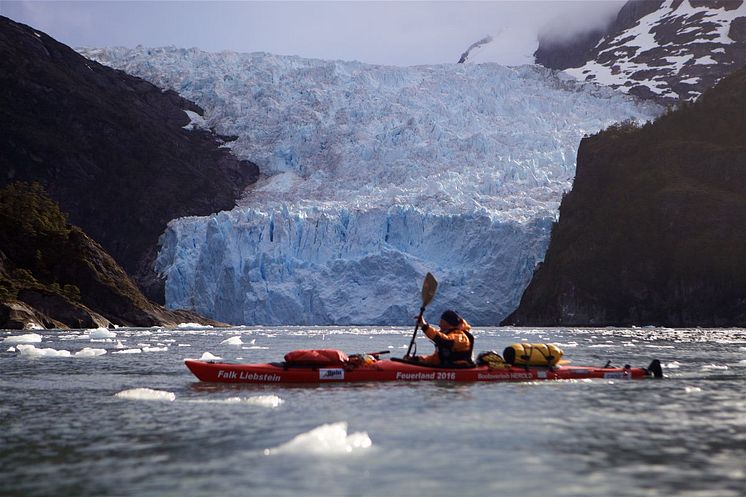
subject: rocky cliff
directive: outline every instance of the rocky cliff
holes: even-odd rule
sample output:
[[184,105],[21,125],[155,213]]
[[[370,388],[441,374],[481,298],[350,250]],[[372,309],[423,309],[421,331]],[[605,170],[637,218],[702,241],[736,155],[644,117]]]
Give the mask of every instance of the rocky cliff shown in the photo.
[[517,308],[502,324],[555,326],[584,325],[746,326],[746,90],[746,69],[742,69],[722,81],[696,101],[639,128],[631,124],[619,124],[580,142],[574,186],[561,203],[559,223],[554,226],[544,263],[538,267]]
[[57,327],[90,328],[113,324],[131,326],[173,325],[185,322],[197,322],[217,324],[185,311],[169,311],[148,301],[122,269],[100,246],[79,228],[68,224],[65,216],[45,193],[40,185],[17,182],[0,189],[0,328]]
[[600,30],[563,42],[557,42],[550,38],[541,38],[538,50],[534,54],[537,63],[555,69],[562,69],[580,80],[611,86],[625,92],[667,104],[694,99],[725,76],[746,65],[746,5],[743,0],[630,0],[623,6],[614,22],[605,30]]
[[231,139],[191,125],[203,112],[201,108],[171,91],[165,91],[141,79],[88,60],[43,33],[0,16],[0,186],[16,180],[39,181],[70,219],[103,246],[141,286],[151,298],[163,302],[163,284],[152,270],[159,237],[170,220],[188,215],[201,215],[232,208],[238,195],[258,177],[258,169],[253,163],[236,159],[222,143]]

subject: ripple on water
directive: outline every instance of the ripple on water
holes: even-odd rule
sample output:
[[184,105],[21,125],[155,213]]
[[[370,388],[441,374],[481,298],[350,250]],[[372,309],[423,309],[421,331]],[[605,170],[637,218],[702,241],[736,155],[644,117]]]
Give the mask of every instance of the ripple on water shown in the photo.
[[[58,495],[61,481],[74,495],[214,495],[244,497],[247,488],[271,488],[274,497],[383,494],[449,497],[456,495],[545,495],[548,481],[556,497],[597,497],[601,495],[649,496],[652,488],[658,495],[740,497],[744,488],[743,385],[746,380],[745,330],[587,329],[476,328],[476,350],[502,350],[518,337],[530,343],[545,342],[579,345],[565,350],[565,357],[577,365],[630,364],[643,367],[659,358],[669,379],[640,381],[600,380],[522,384],[484,384],[408,383],[279,387],[275,385],[220,385],[197,382],[182,361],[213,350],[228,361],[271,362],[293,349],[336,348],[351,353],[387,350],[400,357],[412,336],[411,328],[357,327],[347,330],[343,327],[248,327],[194,330],[117,328],[117,337],[87,345],[108,353],[91,359],[30,359],[17,352],[0,351],[0,477],[15,495]],[[68,350],[76,332],[39,330],[45,348]],[[169,349],[155,353],[113,354],[137,346]],[[244,345],[234,347],[220,342],[239,335]],[[430,343],[420,337],[419,354],[431,353]],[[360,428],[352,433],[342,419]]]
[[214,404],[243,404],[260,406],[265,407],[275,408],[284,403],[283,399],[275,395],[259,395],[261,396],[243,397],[232,397],[216,399],[191,399],[184,401],[191,403]]

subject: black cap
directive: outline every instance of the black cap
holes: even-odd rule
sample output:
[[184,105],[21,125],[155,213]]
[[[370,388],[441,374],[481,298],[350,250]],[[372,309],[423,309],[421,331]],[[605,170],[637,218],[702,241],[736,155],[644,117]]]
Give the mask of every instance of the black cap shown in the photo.
[[455,311],[451,310],[447,310],[442,314],[440,319],[444,321],[453,326],[457,326],[461,323],[461,318]]

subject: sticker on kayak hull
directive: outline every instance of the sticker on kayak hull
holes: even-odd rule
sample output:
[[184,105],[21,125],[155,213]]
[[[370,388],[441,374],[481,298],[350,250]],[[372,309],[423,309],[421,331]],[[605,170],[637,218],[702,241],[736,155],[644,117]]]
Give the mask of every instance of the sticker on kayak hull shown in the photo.
[[334,368],[332,369],[319,369],[319,380],[344,380],[344,369],[338,368]]
[[624,372],[614,372],[612,373],[604,373],[604,378],[607,379],[628,379],[632,376]]

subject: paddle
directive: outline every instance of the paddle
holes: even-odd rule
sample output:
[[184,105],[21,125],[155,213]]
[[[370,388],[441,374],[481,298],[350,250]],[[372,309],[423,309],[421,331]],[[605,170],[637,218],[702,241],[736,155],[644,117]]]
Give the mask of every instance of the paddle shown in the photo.
[[[427,306],[432,300],[436,292],[438,283],[434,276],[428,272],[423,283],[422,292],[422,303],[418,320],[418,324],[422,317]],[[404,357],[407,358],[411,357],[416,351],[415,341],[419,326],[417,323],[407,352]],[[414,352],[412,350],[414,346]]]

